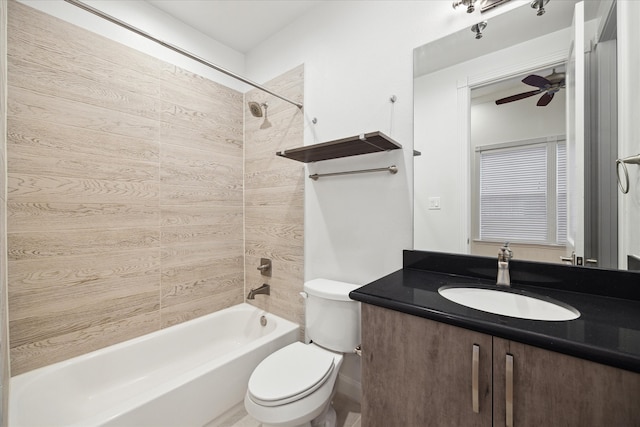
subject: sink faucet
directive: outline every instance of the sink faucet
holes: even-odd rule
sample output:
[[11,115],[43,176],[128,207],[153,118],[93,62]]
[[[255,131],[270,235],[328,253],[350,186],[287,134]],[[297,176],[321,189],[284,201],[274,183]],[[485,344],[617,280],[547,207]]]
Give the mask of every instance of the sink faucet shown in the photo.
[[499,249],[498,256],[498,262],[497,285],[504,286],[510,286],[509,264],[509,260],[513,257],[513,252],[508,248],[509,242],[505,242],[505,244]]
[[251,289],[248,294],[247,299],[251,300],[255,299],[255,295],[257,294],[261,294],[270,295],[270,285],[266,284],[264,284],[258,288]]

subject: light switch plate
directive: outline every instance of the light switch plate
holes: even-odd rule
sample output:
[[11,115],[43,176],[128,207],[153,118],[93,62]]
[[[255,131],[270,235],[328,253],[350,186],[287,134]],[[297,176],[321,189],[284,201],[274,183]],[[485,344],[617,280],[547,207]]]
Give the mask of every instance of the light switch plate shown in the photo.
[[440,197],[430,197],[429,200],[429,210],[440,210],[441,208],[441,202]]

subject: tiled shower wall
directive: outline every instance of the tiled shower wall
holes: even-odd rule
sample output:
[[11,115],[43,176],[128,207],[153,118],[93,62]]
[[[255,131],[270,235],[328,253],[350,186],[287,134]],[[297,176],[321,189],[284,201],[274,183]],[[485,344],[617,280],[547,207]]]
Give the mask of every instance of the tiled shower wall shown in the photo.
[[[297,107],[258,90],[252,90],[246,94],[246,100],[268,104],[266,117],[255,118],[246,110],[245,117],[245,275],[247,289],[257,287],[264,283],[271,284],[271,296],[258,295],[250,303],[304,326],[304,303],[299,293],[303,290],[304,272],[304,167],[302,163],[276,156],[276,152],[303,145],[303,112]],[[304,67],[300,66],[267,83],[267,87],[292,100],[302,103],[304,91]],[[271,278],[261,275],[257,268],[262,257],[272,259],[273,270]]]
[[[166,327],[244,301],[243,194],[243,94],[225,87],[10,0],[8,34],[8,253],[11,366],[13,375]],[[265,226],[254,233],[248,223],[248,254],[258,256],[266,234],[286,234],[279,224],[289,219],[281,216],[257,195],[252,203],[265,207],[261,213]],[[283,239],[283,255],[273,254],[276,271],[291,258],[299,261],[300,253],[287,250],[288,233]],[[257,186],[280,186],[280,180],[268,172]],[[272,122],[290,120],[273,108]],[[288,267],[287,272],[299,279],[302,267]],[[294,243],[302,239],[297,224],[291,231]],[[278,189],[266,190],[283,203]],[[277,132],[271,137],[281,142],[287,137]],[[299,183],[286,181],[287,190]]]
[[9,365],[7,314],[7,267],[6,244],[6,100],[7,86],[6,59],[7,17],[7,2],[0,2],[0,399],[1,405],[0,426],[8,426],[8,398],[10,374]]

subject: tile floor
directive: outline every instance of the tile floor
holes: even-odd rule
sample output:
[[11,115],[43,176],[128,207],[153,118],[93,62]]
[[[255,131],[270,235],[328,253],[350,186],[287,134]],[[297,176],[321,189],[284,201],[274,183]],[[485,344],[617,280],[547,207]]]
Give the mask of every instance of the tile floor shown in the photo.
[[[339,393],[334,398],[333,403],[337,416],[337,427],[361,427],[360,404]],[[216,419],[206,424],[204,427],[261,427],[260,423],[247,414],[243,403],[241,402]]]

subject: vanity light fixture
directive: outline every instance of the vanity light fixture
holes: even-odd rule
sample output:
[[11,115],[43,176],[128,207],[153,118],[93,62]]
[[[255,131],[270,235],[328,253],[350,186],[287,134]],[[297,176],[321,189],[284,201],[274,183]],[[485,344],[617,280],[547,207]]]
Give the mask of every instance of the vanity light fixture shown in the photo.
[[483,21],[476,24],[475,24],[471,27],[471,31],[476,32],[475,39],[479,39],[483,37],[482,31],[486,28],[487,25],[487,21]]
[[532,0],[530,4],[531,8],[537,9],[537,16],[541,16],[546,12],[544,8],[544,6],[550,1],[548,0]]
[[458,1],[453,1],[452,5],[455,10],[458,6],[464,5],[462,6],[467,6],[467,13],[471,13],[475,11],[475,4],[476,0],[456,0]]

